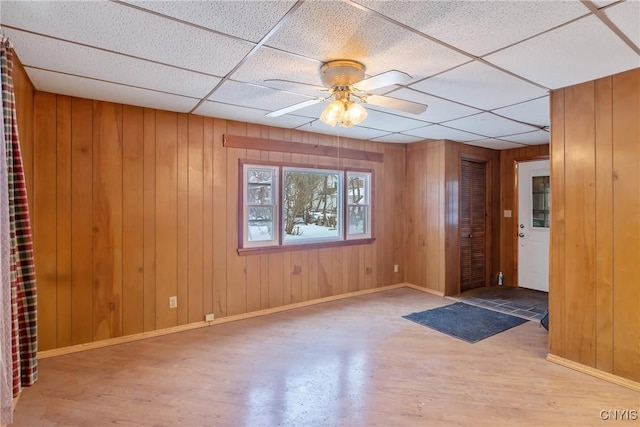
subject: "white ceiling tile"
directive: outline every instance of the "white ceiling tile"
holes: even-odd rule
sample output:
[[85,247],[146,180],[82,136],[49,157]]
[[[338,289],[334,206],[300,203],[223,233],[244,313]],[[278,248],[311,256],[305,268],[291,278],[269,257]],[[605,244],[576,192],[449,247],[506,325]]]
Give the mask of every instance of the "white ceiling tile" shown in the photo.
[[608,8],[604,12],[606,15],[636,46],[640,48],[640,1],[635,0],[633,1],[627,1]]
[[402,133],[414,136],[418,136],[425,139],[435,139],[433,140],[447,139],[455,141],[466,141],[477,140],[483,136],[481,135],[470,133],[440,125],[433,125],[407,131]]
[[547,87],[554,89],[568,86],[614,74],[640,66],[640,57],[595,16],[591,16],[486,57],[488,61]]
[[382,137],[375,138],[372,140],[377,142],[398,143],[412,143],[421,141],[425,138],[414,136],[397,133],[393,133]]
[[308,118],[301,117],[290,115],[286,115],[274,118],[265,117],[266,111],[242,106],[232,105],[209,101],[206,101],[194,111],[195,114],[223,119],[234,120],[285,128],[295,128],[308,122]]
[[621,0],[592,0],[591,0],[591,4],[592,2],[598,9],[611,4]]
[[16,50],[20,52],[21,62],[25,65],[70,74],[97,79],[186,96],[203,98],[221,79],[205,75],[116,54],[71,43],[61,42],[47,37],[43,37],[24,32],[6,29],[6,33],[10,38]]
[[480,56],[522,40],[588,13],[588,9],[578,2],[558,1],[393,1],[355,0],[355,1],[433,37],[472,54]]
[[387,95],[388,96],[420,103],[428,105],[427,110],[423,113],[414,117],[428,122],[437,123],[462,117],[480,113],[480,110],[472,108],[434,96],[429,95],[409,88],[402,88]]
[[469,60],[469,58],[403,28],[343,2],[335,1],[321,1],[317,2],[305,2],[266,44],[270,46],[323,61],[339,59],[350,59],[362,62],[367,68],[367,75],[376,75],[392,69],[396,69],[408,73],[416,80],[446,70]]
[[535,130],[530,126],[521,124],[505,118],[499,117],[491,113],[480,114],[446,122],[446,126],[462,130],[476,133],[491,137],[498,137],[504,135],[508,135]]
[[149,90],[134,88],[126,86],[50,72],[31,68],[26,68],[27,73],[36,87],[43,91],[59,94],[138,106],[185,113],[190,111],[197,103],[197,99],[162,93]]
[[233,79],[245,82],[249,82],[313,96],[321,96],[314,87],[293,84],[285,82],[266,82],[267,79],[287,80],[322,87],[319,71],[321,62],[265,47],[262,47],[246,61],[245,61],[233,75]]
[[244,83],[232,81],[225,81],[209,98],[209,100],[224,103],[266,110],[267,112],[276,110],[309,100],[310,98]]
[[368,128],[360,126],[356,126],[351,128],[344,128],[339,126],[332,127],[323,123],[317,120],[312,123],[301,126],[296,129],[340,137],[363,139],[367,140],[388,134],[388,132]]
[[[37,2],[3,2],[2,23],[67,40],[76,41],[98,47],[193,70],[220,76],[226,75],[252,48],[252,44],[196,28],[112,2],[99,2],[61,1]],[[75,61],[83,61],[81,57]]]
[[503,136],[499,139],[517,143],[521,143],[529,145],[549,144],[550,136],[549,132],[539,130],[530,132],[513,135]]
[[411,88],[481,109],[490,110],[546,95],[548,91],[479,62],[475,61],[429,79],[413,84]]
[[269,32],[274,25],[278,22],[295,3],[295,0],[261,1],[219,1],[128,1],[128,2],[153,11],[227,34],[256,42]]
[[541,127],[550,125],[550,109],[549,96],[543,97],[504,108],[493,110],[495,114],[524,122],[533,124]]
[[368,113],[368,115],[363,124],[380,130],[392,132],[399,132],[420,127],[425,125],[425,122],[394,114],[378,111],[368,106],[364,106]]
[[516,148],[520,148],[524,145],[509,142],[497,139],[493,139],[489,138],[490,139],[485,139],[465,142],[465,144],[475,146],[497,150],[503,150]]

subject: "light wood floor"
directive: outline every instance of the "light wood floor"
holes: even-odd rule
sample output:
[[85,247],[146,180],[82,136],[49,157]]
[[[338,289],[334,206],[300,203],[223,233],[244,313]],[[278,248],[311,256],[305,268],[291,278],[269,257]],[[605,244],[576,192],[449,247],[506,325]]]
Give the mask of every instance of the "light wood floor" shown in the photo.
[[500,426],[601,425],[600,410],[640,409],[640,394],[545,361],[548,333],[532,321],[475,344],[469,344],[401,318],[406,314],[453,302],[408,288],[401,288],[256,318],[40,361],[40,383],[24,391],[15,414],[15,426],[124,424],[129,425],[301,426],[332,425],[357,426],[423,426],[427,425]]

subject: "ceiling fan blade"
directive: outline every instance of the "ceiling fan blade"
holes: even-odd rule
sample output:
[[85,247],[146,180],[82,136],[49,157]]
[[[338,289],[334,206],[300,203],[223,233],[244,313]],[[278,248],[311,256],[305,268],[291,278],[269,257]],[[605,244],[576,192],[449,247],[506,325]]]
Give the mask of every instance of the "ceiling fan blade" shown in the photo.
[[278,117],[303,108],[323,102],[326,99],[322,98],[317,98],[309,100],[303,102],[292,105],[266,114],[267,117]]
[[263,81],[269,88],[279,90],[290,92],[299,93],[309,95],[317,96],[319,94],[316,92],[325,92],[329,90],[328,88],[321,86],[314,85],[302,82],[293,81],[281,79],[267,79]]
[[391,70],[363,80],[353,85],[360,91],[369,91],[388,86],[408,83],[412,78],[409,74],[396,70]]
[[378,95],[366,95],[365,102],[369,104],[403,112],[417,115],[426,111],[428,107],[427,105],[405,100]]

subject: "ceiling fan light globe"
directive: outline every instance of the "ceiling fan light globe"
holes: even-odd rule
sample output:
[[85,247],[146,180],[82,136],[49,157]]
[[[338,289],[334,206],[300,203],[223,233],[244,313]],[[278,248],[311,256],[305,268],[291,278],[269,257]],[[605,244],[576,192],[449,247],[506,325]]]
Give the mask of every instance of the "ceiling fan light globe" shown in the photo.
[[366,110],[358,103],[353,102],[349,104],[342,121],[344,127],[350,127],[358,124],[365,120],[368,114]]
[[342,120],[345,113],[345,107],[342,101],[335,100],[328,104],[326,108],[323,111],[320,117],[321,121],[333,127]]

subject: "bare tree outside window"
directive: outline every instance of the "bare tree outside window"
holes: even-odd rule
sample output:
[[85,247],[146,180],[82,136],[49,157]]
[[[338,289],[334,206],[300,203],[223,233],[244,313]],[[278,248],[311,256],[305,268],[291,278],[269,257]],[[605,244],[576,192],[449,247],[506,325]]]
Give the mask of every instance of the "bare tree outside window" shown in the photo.
[[300,239],[335,238],[341,236],[338,227],[338,197],[339,175],[335,173],[331,173],[302,170],[284,170],[284,191],[283,209],[285,240]]

